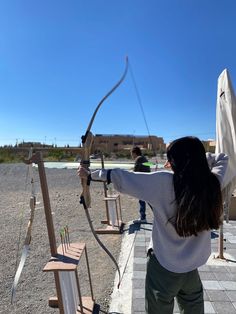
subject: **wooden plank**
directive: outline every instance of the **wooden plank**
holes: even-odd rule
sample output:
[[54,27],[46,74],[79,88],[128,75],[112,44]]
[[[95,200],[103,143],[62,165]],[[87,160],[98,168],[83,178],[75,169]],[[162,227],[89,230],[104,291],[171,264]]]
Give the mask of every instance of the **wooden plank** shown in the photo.
[[81,313],[85,314],[89,314],[93,313],[94,305],[95,304],[94,299],[93,301],[91,297],[82,297],[83,308],[83,312],[82,313],[79,305],[78,308],[76,312],[76,314],[81,314]]
[[[89,314],[93,313],[95,303],[94,300],[90,297],[84,296],[83,298],[82,296],[83,312],[85,314]],[[58,298],[56,297],[51,297],[49,300],[49,306],[53,308],[58,308]],[[76,312],[76,314],[81,314],[81,310],[79,305],[78,308]]]
[[85,247],[85,243],[71,243],[68,247],[64,244],[64,254],[63,252],[62,245],[59,246],[57,250],[58,253],[56,257],[52,257],[48,263],[46,265],[43,270],[43,271],[47,272],[54,271],[74,271],[77,267],[79,263],[81,257],[84,251]]
[[103,201],[104,199],[104,201],[111,200],[115,200],[119,198],[119,194],[115,195],[104,197]]
[[121,221],[120,220],[119,225],[121,227],[116,226],[116,224],[113,228],[112,225],[109,225],[105,228],[100,228],[95,230],[96,233],[99,234],[119,234],[123,232],[123,229],[125,224]]

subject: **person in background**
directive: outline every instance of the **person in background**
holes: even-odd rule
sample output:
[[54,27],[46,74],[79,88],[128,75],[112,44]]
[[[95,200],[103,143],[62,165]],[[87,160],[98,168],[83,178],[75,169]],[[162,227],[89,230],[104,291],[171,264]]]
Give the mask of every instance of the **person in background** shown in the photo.
[[[132,148],[131,153],[132,158],[135,160],[134,168],[133,171],[136,172],[150,172],[150,166],[145,165],[148,161],[146,157],[142,155],[141,149],[137,146],[136,146]],[[139,207],[140,205],[139,211],[140,215],[139,219],[134,220],[133,223],[137,223],[141,224],[142,223],[146,223],[146,202],[142,200],[139,200]]]
[[218,229],[222,222],[223,207],[221,190],[224,185],[223,179],[227,168],[228,157],[222,153],[217,155],[206,153],[202,143],[197,137],[183,137],[172,142],[167,149],[167,159],[172,171],[167,170],[148,173],[131,172],[120,169],[104,170],[97,170],[91,173],[83,167],[78,168],[78,174],[82,179],[90,176],[92,180],[106,181],[108,183],[112,182],[117,191],[148,202],[152,207],[154,216],[152,232],[152,247],[148,252],[145,288],[145,308],[147,314],[173,314],[174,298],[176,297],[181,314],[204,314],[203,286],[197,269],[206,263],[211,253],[211,229]]

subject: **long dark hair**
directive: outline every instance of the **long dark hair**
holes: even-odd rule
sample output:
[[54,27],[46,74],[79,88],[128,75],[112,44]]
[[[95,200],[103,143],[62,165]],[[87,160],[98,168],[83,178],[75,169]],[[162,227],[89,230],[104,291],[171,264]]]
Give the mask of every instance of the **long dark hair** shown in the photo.
[[220,184],[216,176],[211,172],[207,162],[204,146],[198,138],[194,137],[183,137],[172,142],[167,149],[167,158],[174,172],[173,179],[175,195],[175,200],[177,207],[177,211],[175,216],[168,220],[173,223],[177,232],[180,236],[185,237],[193,235],[197,236],[198,233],[205,230],[218,229],[221,223],[221,217],[223,209],[221,189]]

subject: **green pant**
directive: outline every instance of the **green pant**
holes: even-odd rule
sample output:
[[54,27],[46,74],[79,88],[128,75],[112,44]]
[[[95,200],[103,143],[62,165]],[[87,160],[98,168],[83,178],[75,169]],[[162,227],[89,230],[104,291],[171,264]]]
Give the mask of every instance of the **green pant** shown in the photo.
[[145,306],[147,314],[172,314],[174,306],[174,297],[176,297],[180,310],[180,314],[204,314],[203,287],[197,269],[186,273],[175,273],[169,271],[160,265],[154,254],[150,253],[148,257],[147,268],[145,294]]

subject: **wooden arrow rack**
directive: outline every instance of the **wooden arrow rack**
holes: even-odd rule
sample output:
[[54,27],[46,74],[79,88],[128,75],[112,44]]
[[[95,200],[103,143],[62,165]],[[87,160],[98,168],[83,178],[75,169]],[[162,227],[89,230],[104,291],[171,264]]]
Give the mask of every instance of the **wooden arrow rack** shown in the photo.
[[[122,220],[122,214],[121,203],[120,194],[116,193],[115,195],[111,190],[108,194],[107,184],[105,182],[104,185],[104,198],[106,213],[106,219],[101,221],[101,223],[107,225],[107,227],[105,228],[99,228],[95,230],[97,234],[119,234],[123,232],[124,225],[125,225],[123,221]],[[102,153],[101,155],[101,166],[103,170],[104,168],[104,159]],[[113,216],[115,217],[111,217],[111,211],[113,211]]]
[[[58,307],[61,314],[91,314],[94,310],[95,301],[93,295],[92,285],[87,252],[85,243],[75,243],[63,242],[57,249],[53,222],[48,189],[45,170],[41,152],[37,152],[30,159],[25,162],[28,163],[34,163],[38,165],[39,175],[42,194],[49,241],[51,254],[51,258],[42,271],[49,272],[53,272],[54,274],[57,296],[49,299],[49,306]],[[82,297],[81,294],[77,267],[83,254],[85,255],[90,286],[91,296]]]

